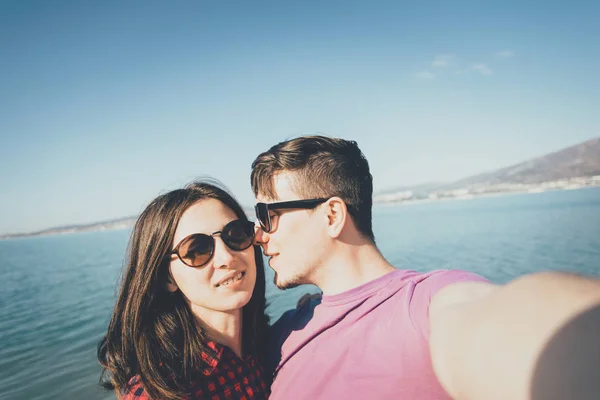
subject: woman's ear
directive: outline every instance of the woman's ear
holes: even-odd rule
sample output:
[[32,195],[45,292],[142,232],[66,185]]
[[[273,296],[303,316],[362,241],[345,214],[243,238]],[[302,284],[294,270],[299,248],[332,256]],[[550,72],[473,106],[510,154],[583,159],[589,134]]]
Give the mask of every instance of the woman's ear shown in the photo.
[[165,286],[168,292],[173,293],[177,291],[178,289],[178,287],[175,281],[172,276],[170,268],[169,269]]

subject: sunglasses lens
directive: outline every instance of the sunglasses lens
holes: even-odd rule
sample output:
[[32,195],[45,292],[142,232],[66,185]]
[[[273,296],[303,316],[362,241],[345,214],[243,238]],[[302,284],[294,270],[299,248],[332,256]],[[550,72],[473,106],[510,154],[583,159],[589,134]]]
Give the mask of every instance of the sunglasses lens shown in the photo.
[[255,207],[256,216],[260,224],[262,229],[266,232],[270,232],[270,221],[269,214],[267,206],[267,204],[263,203],[258,203]]
[[191,266],[201,266],[210,260],[214,246],[214,239],[210,236],[203,234],[196,234],[191,236],[179,246],[179,254],[185,263]]
[[251,221],[236,220],[231,222],[224,227],[221,235],[226,244],[233,250],[244,250],[248,248],[252,245],[255,234],[254,225]]

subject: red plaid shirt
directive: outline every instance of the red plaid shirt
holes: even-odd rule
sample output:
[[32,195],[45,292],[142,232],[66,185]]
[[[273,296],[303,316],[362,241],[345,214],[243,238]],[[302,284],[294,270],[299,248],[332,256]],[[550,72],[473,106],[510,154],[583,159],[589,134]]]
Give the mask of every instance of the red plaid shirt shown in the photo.
[[[207,378],[200,379],[193,383],[188,394],[184,399],[189,400],[203,399],[212,400],[262,400],[268,398],[269,392],[263,377],[264,370],[257,360],[251,356],[240,358],[228,347],[214,342],[208,342],[208,346],[215,350],[217,356],[213,357],[203,352],[202,357],[206,364],[205,368],[199,372]],[[120,400],[151,400],[139,380],[139,376],[135,376],[130,383],[130,387],[123,395]]]

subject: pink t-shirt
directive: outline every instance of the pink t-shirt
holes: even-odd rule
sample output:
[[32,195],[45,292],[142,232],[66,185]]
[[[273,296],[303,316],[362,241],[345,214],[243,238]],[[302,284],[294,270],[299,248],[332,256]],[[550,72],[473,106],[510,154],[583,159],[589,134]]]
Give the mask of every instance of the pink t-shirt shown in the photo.
[[321,301],[315,300],[296,310],[286,313],[273,327],[271,359],[276,366],[270,399],[415,399],[424,400],[449,398],[436,379],[432,368],[428,344],[429,330],[428,310],[431,298],[438,290],[451,283],[470,281],[488,282],[484,278],[468,272],[456,270],[441,270],[424,273],[406,270],[397,270],[368,283],[337,295],[323,297]]

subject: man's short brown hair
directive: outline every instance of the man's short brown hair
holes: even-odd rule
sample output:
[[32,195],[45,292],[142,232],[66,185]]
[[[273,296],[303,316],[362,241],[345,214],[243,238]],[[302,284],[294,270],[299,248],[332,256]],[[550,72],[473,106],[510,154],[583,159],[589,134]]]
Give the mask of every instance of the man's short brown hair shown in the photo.
[[294,174],[293,190],[301,199],[339,197],[344,201],[358,231],[370,240],[375,241],[372,226],[372,200],[373,184],[367,160],[355,141],[323,136],[303,136],[279,143],[259,155],[252,164],[251,183],[255,195],[262,195],[273,200],[276,196],[273,177],[280,172],[290,172]]

